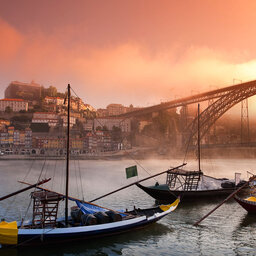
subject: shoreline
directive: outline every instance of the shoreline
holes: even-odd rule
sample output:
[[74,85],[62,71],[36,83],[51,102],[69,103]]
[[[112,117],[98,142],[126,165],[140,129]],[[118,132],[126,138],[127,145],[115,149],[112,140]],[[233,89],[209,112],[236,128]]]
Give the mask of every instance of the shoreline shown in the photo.
[[[124,151],[120,151],[111,153],[109,152],[100,154],[88,155],[71,155],[70,158],[72,160],[114,160],[137,159],[139,160],[144,159],[184,159],[185,153],[180,150],[174,150],[165,154],[160,154],[155,150],[151,148],[146,149],[146,148],[141,149],[135,148],[130,150]],[[244,147],[245,148],[211,149],[212,148],[203,149],[201,153],[201,159],[222,158],[228,158],[233,159],[239,157],[247,158],[249,159],[256,158],[256,148],[248,147]],[[41,155],[8,155],[0,155],[0,161],[7,161],[14,160],[12,161],[27,160],[66,160],[65,156]],[[194,152],[189,152],[185,158],[188,159],[196,159]]]

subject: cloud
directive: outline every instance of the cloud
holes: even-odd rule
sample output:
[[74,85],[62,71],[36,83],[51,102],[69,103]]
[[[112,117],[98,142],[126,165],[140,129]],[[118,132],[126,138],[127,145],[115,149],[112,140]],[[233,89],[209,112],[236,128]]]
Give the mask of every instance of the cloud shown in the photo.
[[239,51],[227,52],[206,47],[192,46],[182,48],[176,41],[168,48],[152,51],[144,45],[135,41],[128,41],[124,43],[94,47],[82,43],[70,44],[62,42],[63,32],[68,38],[73,29],[68,28],[65,34],[65,30],[50,36],[38,31],[31,34],[22,34],[2,20],[0,20],[0,33],[4,40],[0,40],[0,76],[10,81],[19,80],[26,82],[33,80],[45,86],[54,85],[62,92],[69,82],[74,88],[85,101],[96,107],[104,107],[110,103],[122,103],[126,105],[133,104],[143,106],[157,104],[161,101],[171,100],[177,97],[187,96],[193,93],[205,91],[233,84],[233,78],[245,81],[255,79],[256,60],[243,61],[249,53]]
[[16,30],[7,23],[0,19],[0,33],[1,37],[0,44],[0,59],[3,63],[3,61],[7,61],[8,62],[14,58],[20,49],[23,41],[23,36]]

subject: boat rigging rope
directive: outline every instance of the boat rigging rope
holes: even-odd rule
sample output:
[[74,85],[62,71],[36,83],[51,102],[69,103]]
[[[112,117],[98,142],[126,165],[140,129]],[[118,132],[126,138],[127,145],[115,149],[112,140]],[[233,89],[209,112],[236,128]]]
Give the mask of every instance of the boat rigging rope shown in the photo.
[[76,184],[76,188],[77,192],[76,190],[77,196],[79,199],[79,189],[78,182],[77,171],[76,164],[76,160],[74,160],[73,163],[74,163],[75,175]]
[[23,179],[23,183],[24,182],[30,173],[32,169],[33,165],[35,162],[35,158],[34,158],[30,167],[28,171],[25,175]]
[[[24,219],[26,218],[30,207],[32,202],[32,197],[30,197],[30,201],[24,216],[22,219],[21,224],[22,227]],[[39,182],[43,173],[44,168],[46,163],[46,159],[45,159],[44,163],[43,163],[39,177],[37,183]],[[35,187],[34,189],[34,193],[36,191],[37,187]]]
[[[11,207],[12,206],[13,206],[15,201],[17,197],[17,195],[13,196],[13,197],[11,201],[11,203],[9,203],[4,212],[4,216],[6,216],[7,213]],[[22,181],[24,182],[30,173],[35,162],[35,160],[34,158],[30,166],[30,167],[24,177]],[[20,184],[19,187],[20,190],[23,185],[21,184]]]
[[191,144],[192,139],[193,135],[192,137],[192,132],[191,132],[189,137],[188,142],[186,146],[186,149],[183,161],[183,163],[185,163],[187,156],[190,144]]
[[11,248],[16,248],[33,240],[39,237],[42,237],[43,235],[48,233],[55,229],[55,227],[53,228],[48,230],[47,228],[47,231],[41,234],[37,235],[35,235],[30,239],[24,241],[15,245],[11,246]]
[[62,170],[61,181],[60,192],[61,190],[64,195],[65,193],[65,186],[64,186],[66,179],[66,167],[64,161],[62,163]]
[[84,195],[82,181],[81,170],[80,166],[80,162],[78,160],[78,166],[80,179],[80,183],[82,196],[83,202],[84,200]]
[[40,174],[38,178],[37,182],[39,182],[43,173],[44,168],[46,163],[46,158],[45,161],[43,163]]
[[[23,227],[23,223],[27,215],[32,202],[32,197],[30,197],[29,203],[26,211],[23,218],[21,220],[21,227]],[[36,188],[35,186],[34,193],[36,189]]]
[[[136,164],[150,176],[152,176],[152,174],[137,161],[139,160],[137,160],[124,148],[125,153],[133,160]],[[176,197],[177,199],[177,197],[173,192],[169,190],[169,193]],[[71,88],[72,92],[79,98],[75,91],[74,91],[71,86]],[[99,124],[103,127],[103,124],[97,119],[96,119]],[[123,142],[125,138],[126,137],[123,137],[120,142],[120,143],[124,143]],[[126,118],[125,118],[119,122],[119,125],[123,122]],[[154,176],[153,178],[157,183],[158,181]],[[81,175],[80,168],[79,170],[79,174]],[[84,197],[83,190],[82,192],[82,196]],[[80,181],[82,181],[81,176],[80,177]],[[184,163],[185,161],[185,157],[183,162]],[[81,184],[81,189],[82,187],[82,182]]]
[[[46,165],[44,169],[44,176],[45,180],[47,177],[46,177],[48,169],[49,169],[49,166],[50,164],[48,160],[46,163]],[[43,176],[43,175],[42,174],[42,176]]]
[[[129,152],[125,149],[124,150],[129,156],[134,162],[135,160],[135,163],[139,166],[150,176],[152,176],[152,174],[150,174],[150,172],[145,169],[140,163],[139,165],[139,162],[133,158]],[[80,98],[72,88],[71,86],[72,93],[73,92],[80,100]],[[99,124],[103,127],[103,124],[97,119],[96,119]],[[119,122],[119,125],[126,119],[128,118],[124,118],[123,120]],[[125,137],[119,142],[122,143]],[[156,182],[158,180],[154,178],[153,178]]]
[[51,190],[53,190],[53,187],[54,181],[56,170],[57,162],[57,158],[55,161],[53,173],[51,185]]

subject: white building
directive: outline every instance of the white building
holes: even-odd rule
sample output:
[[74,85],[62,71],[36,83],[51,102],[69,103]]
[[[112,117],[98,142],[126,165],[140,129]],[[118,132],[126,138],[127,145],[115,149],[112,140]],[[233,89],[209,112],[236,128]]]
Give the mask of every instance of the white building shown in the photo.
[[13,112],[18,112],[22,110],[27,111],[28,111],[28,102],[23,100],[24,99],[1,99],[0,102],[0,111],[5,111],[7,107],[9,107],[11,108]]
[[[65,127],[67,127],[68,119],[66,115],[61,115],[60,117],[62,120],[64,128]],[[76,118],[74,116],[70,116],[70,127],[73,127],[74,124],[76,124]]]
[[108,115],[111,116],[119,115],[125,113],[126,111],[125,107],[121,104],[109,104],[107,107]]
[[131,132],[131,120],[129,119],[116,118],[110,117],[101,117],[103,118],[98,118],[94,119],[94,129],[95,129],[100,126],[102,128],[105,126],[108,130],[112,130],[114,126],[120,128],[122,132]]
[[35,112],[33,115],[32,123],[49,123],[47,124],[51,127],[55,127],[58,124],[59,120],[59,118],[57,114],[56,113],[44,112]]
[[86,123],[83,124],[84,130],[88,132],[89,130],[90,132],[93,131],[93,120],[87,120]]
[[48,104],[63,105],[64,103],[64,99],[59,97],[52,97],[46,96],[45,99],[44,99],[47,104]]

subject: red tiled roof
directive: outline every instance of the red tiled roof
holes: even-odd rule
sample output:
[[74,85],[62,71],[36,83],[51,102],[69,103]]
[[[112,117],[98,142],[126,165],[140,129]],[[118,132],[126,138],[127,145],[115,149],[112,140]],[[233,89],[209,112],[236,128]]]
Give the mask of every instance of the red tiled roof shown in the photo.
[[63,99],[64,101],[64,99],[60,97],[55,97],[47,96],[44,98],[53,99]]
[[54,112],[36,112],[33,114],[52,114],[56,115],[56,113]]
[[23,101],[24,103],[24,100],[22,99],[12,99],[4,98],[6,99],[1,99],[1,101]]

